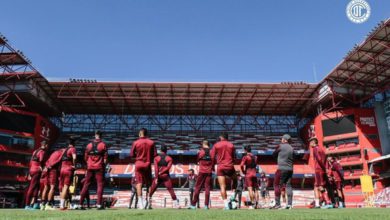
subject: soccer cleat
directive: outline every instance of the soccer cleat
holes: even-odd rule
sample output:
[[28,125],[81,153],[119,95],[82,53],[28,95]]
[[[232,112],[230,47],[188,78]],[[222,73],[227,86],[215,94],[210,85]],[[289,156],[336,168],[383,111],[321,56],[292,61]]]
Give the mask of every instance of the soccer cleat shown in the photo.
[[46,205],[45,210],[52,211],[56,210],[56,208],[54,206]]
[[47,205],[43,204],[40,206],[40,210],[43,211],[44,211],[46,206]]
[[34,209],[30,206],[25,206],[25,210],[32,210]]
[[249,206],[249,208],[247,209],[253,210],[255,208],[253,206]]
[[279,205],[275,205],[271,207],[269,208],[271,209],[279,209],[283,208]]
[[332,209],[333,207],[333,205],[332,204],[329,204],[321,206],[321,209]]
[[338,209],[342,209],[345,208],[343,205],[339,205],[338,208]]
[[205,210],[209,210],[209,207],[208,206],[204,206],[203,210],[204,209]]
[[40,209],[40,205],[38,203],[34,203],[33,208],[33,209],[38,210]]
[[285,209],[290,210],[292,209],[292,206],[291,205],[287,205],[285,208]]
[[197,208],[198,207],[194,206],[191,205],[187,208],[191,210],[196,210]]
[[101,205],[97,205],[97,210],[104,210],[105,208]]
[[68,209],[65,207],[63,207],[58,210],[62,211],[66,211]]

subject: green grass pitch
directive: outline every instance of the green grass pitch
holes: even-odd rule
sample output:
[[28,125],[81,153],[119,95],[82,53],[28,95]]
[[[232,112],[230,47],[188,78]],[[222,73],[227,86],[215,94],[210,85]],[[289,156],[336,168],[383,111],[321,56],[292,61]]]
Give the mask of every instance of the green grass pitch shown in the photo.
[[214,209],[210,210],[189,210],[183,209],[179,210],[173,209],[139,210],[117,209],[110,209],[102,211],[93,210],[79,211],[70,210],[68,211],[27,211],[20,209],[0,209],[0,219],[12,220],[21,219],[25,220],[32,219],[48,219],[52,220],[69,219],[103,219],[108,220],[121,219],[144,220],[148,219],[165,220],[180,220],[191,219],[202,220],[217,219],[226,220],[230,219],[239,220],[250,220],[265,219],[269,220],[280,219],[286,220],[303,219],[335,219],[340,220],[345,219],[356,220],[363,220],[367,219],[378,220],[383,220],[390,219],[390,209],[380,208],[366,208],[362,209],[344,209],[322,210],[301,209],[285,210],[231,210],[227,211]]

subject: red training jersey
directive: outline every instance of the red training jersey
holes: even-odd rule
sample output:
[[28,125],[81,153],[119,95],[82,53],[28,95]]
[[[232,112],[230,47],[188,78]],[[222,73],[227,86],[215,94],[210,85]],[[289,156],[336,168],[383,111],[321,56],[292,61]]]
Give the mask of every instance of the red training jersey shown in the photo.
[[344,178],[343,173],[343,169],[341,165],[336,161],[334,161],[334,162],[330,164],[330,169],[331,175],[334,179],[336,181],[342,181]]
[[[156,157],[155,157],[154,161],[155,177],[157,177],[163,175],[169,175],[169,170],[171,169],[173,162],[172,158],[164,153],[162,153],[162,154]],[[165,162],[161,160],[165,157]]]
[[324,150],[318,146],[317,146],[313,148],[314,163],[314,167],[316,171],[326,172],[326,155]]
[[230,142],[226,140],[216,142],[212,150],[212,157],[217,159],[216,160],[216,164],[217,164],[219,169],[234,169],[234,165],[235,151],[234,145]]
[[[95,170],[98,169],[104,169],[104,163],[108,156],[107,148],[105,143],[99,139],[94,139],[93,143],[89,143],[86,148],[84,158],[87,164],[87,169]],[[96,148],[96,152],[93,148],[94,144],[95,144]]]
[[74,169],[73,166],[74,166],[73,161],[73,155],[76,155],[76,149],[73,145],[69,145],[68,148],[66,148],[64,153],[61,165],[61,170],[70,170]]
[[246,177],[255,177],[257,172],[256,168],[257,164],[257,157],[252,154],[253,153],[248,153],[247,155],[242,158],[240,166],[242,171],[244,172]]
[[41,148],[38,148],[40,149],[36,149],[33,153],[30,162],[30,173],[34,172],[41,171],[42,167],[44,166],[45,150]]
[[137,164],[137,162],[139,162],[151,164],[151,161],[152,163],[154,157],[157,156],[157,151],[155,147],[154,141],[146,137],[141,137],[133,143],[131,149],[130,156],[135,158]]
[[214,164],[214,157],[211,156],[211,154],[210,149],[208,154],[206,153],[206,149],[202,148],[203,149],[200,149],[197,155],[197,159],[199,166],[199,173],[205,173],[207,174],[212,173],[213,168]]
[[49,169],[56,169],[58,168],[65,150],[64,148],[60,149],[55,151],[51,154],[46,162],[46,167]]

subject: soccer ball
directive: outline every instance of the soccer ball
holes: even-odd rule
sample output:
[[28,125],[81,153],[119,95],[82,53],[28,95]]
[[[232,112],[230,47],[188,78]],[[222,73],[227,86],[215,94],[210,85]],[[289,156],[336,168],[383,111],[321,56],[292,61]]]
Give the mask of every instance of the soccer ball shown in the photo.
[[229,207],[229,209],[232,210],[237,209],[237,203],[239,203],[235,200],[233,196],[230,198]]
[[237,202],[235,201],[231,201],[229,204],[229,209],[233,210],[236,209],[237,209]]

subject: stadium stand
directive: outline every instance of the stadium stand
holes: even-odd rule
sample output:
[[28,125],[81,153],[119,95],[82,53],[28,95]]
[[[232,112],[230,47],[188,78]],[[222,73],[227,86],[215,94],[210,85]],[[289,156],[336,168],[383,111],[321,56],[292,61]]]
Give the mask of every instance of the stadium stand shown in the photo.
[[[155,134],[151,135],[151,139],[155,141],[157,147],[165,145],[169,146],[173,150],[195,150],[199,149],[200,144],[203,139],[216,140],[218,134],[211,135],[209,134],[199,134],[193,133],[185,134],[168,133],[164,134]],[[231,142],[235,145],[237,149],[241,149],[243,146],[250,145],[253,150],[274,150],[280,142],[281,135],[272,135],[250,134],[232,134],[229,138]],[[103,138],[110,150],[119,150],[125,148],[129,148],[133,142],[138,138],[134,135],[113,133],[105,133]],[[66,147],[67,137],[76,135],[79,136],[77,144],[78,151],[80,151],[92,140],[93,134],[91,133],[70,133],[66,134],[63,134],[56,143],[54,148]],[[292,145],[296,151],[304,149],[304,145],[301,139],[297,137],[292,137]]]

